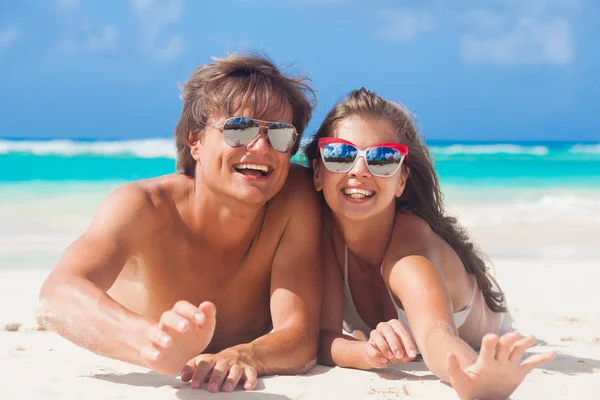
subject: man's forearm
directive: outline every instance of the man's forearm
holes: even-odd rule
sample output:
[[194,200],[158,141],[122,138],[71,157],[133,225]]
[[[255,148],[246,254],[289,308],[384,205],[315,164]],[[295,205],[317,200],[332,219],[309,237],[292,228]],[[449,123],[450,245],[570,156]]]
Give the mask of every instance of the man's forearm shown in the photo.
[[367,362],[364,353],[364,343],[349,336],[328,330],[323,330],[320,332],[319,349],[319,362],[325,365],[336,366],[359,369],[368,370],[373,368]]
[[40,294],[40,301],[37,313],[38,323],[48,329],[56,332],[70,341],[97,354],[135,364],[145,366],[140,355],[141,348],[149,344],[147,333],[152,321],[130,311],[115,301],[91,282],[83,278],[71,277],[65,278],[61,277],[50,280],[45,283]]
[[238,345],[231,348],[241,354],[243,359],[255,368],[258,375],[289,374],[304,373],[311,369],[316,363],[317,339],[316,334],[301,328],[292,328],[290,327],[275,331],[260,337],[250,343]]

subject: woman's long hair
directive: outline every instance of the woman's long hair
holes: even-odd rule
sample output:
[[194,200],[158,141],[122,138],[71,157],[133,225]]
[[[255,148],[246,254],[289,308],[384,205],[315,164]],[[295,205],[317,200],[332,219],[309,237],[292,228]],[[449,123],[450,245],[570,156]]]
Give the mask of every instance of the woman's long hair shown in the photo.
[[352,92],[342,101],[333,107],[324,120],[316,134],[306,147],[305,152],[311,167],[313,161],[318,155],[317,139],[330,136],[335,125],[348,117],[356,116],[384,121],[391,125],[397,132],[399,142],[408,146],[408,165],[410,172],[404,192],[396,201],[396,210],[412,212],[427,222],[435,233],[445,240],[459,256],[467,271],[475,276],[477,284],[482,292],[488,307],[495,312],[506,311],[503,292],[492,290],[492,282],[486,271],[488,270],[481,256],[470,241],[466,230],[458,224],[457,219],[444,213],[443,195],[440,189],[437,175],[427,147],[422,141],[413,123],[410,112],[400,104],[385,100],[374,93],[362,88]]

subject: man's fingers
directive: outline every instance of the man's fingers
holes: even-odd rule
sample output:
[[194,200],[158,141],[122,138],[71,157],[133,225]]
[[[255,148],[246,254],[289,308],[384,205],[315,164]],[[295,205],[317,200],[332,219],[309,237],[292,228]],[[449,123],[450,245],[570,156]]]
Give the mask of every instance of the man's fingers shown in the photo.
[[167,348],[172,344],[172,340],[171,336],[161,330],[157,324],[149,329],[147,337],[152,343],[161,348]]
[[173,310],[178,314],[188,320],[192,321],[196,321],[196,316],[199,312],[199,308],[195,306],[187,301],[182,300],[175,303]]
[[369,342],[376,348],[386,357],[389,359],[393,359],[394,355],[388,344],[386,340],[380,332],[376,330],[372,330],[370,334]]
[[480,357],[483,361],[487,362],[491,362],[495,359],[496,347],[498,340],[498,336],[494,334],[486,334],[482,339],[482,345],[480,351]]
[[243,369],[237,364],[233,364],[229,370],[227,377],[224,382],[222,388],[224,392],[230,392],[234,390],[243,374]]
[[211,302],[205,301],[199,305],[199,310],[204,314],[207,319],[214,319],[216,316],[216,306]]
[[215,393],[219,391],[224,380],[231,366],[230,362],[227,360],[219,360],[213,368],[208,381],[207,390],[211,392]]
[[403,350],[403,344],[400,337],[394,329],[388,323],[382,323],[377,326],[377,331],[380,332],[386,341],[391,351],[391,354],[386,354],[389,359],[394,358],[398,359],[402,359],[405,354]]
[[518,363],[525,352],[529,348],[535,343],[535,337],[529,336],[530,337],[523,338],[516,342],[513,346],[511,352],[509,356],[509,361],[513,363]]
[[509,355],[513,346],[521,337],[520,333],[516,332],[511,332],[503,335],[499,340],[496,352],[495,360],[499,361],[503,361],[508,360]]
[[249,366],[245,366],[244,369],[244,374],[245,378],[244,389],[247,390],[252,390],[256,387],[257,383],[257,374],[255,369]]
[[184,382],[189,382],[192,378],[194,373],[194,369],[192,366],[188,365],[187,365],[182,369],[180,379]]
[[188,319],[181,316],[174,311],[170,310],[165,312],[161,315],[160,324],[166,326],[179,332],[185,332],[189,327],[189,323]]
[[205,381],[208,375],[213,368],[215,364],[214,362],[205,361],[201,361],[197,363],[196,368],[191,381],[191,388],[200,388]]
[[523,369],[525,373],[528,373],[535,368],[541,365],[554,359],[557,354],[555,350],[550,352],[533,355],[529,357],[521,364],[521,368]]
[[142,348],[140,352],[140,356],[144,359],[150,361],[155,362],[161,359],[162,355],[162,354],[159,349],[156,348],[152,346],[148,346],[143,348]]

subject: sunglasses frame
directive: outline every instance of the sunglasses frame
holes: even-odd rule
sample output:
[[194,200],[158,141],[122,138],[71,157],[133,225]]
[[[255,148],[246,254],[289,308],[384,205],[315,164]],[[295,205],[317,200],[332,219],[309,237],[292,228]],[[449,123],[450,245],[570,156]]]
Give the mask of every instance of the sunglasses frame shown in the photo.
[[[266,128],[265,138],[269,144],[274,150],[284,154],[289,152],[292,150],[296,143],[298,135],[296,127],[290,123],[278,121],[268,121],[260,120],[255,118],[247,117],[234,116],[227,119],[222,125],[211,124],[207,122],[206,125],[219,129],[224,133],[225,129],[225,125],[231,120],[236,119],[246,119],[251,120],[259,124],[257,133],[248,144],[241,144],[238,146],[232,146],[226,142],[230,147],[235,148],[239,148],[244,147],[251,143],[259,136],[262,128]],[[275,124],[283,124],[291,126],[294,129],[290,143],[287,150],[281,151],[273,147],[269,134],[270,126]],[[264,125],[260,125],[260,123],[265,124],[269,124],[266,126]]]
[[[402,144],[387,142],[379,143],[361,150],[353,142],[338,138],[326,137],[318,139],[318,146],[322,161],[325,167],[330,171],[336,173],[347,173],[352,170],[360,157],[364,158],[367,168],[372,175],[380,177],[390,177],[396,173],[400,168],[405,158],[408,159],[408,147]],[[401,156],[400,161],[394,171],[387,175],[378,174],[373,172],[366,156],[368,150],[379,147],[384,147],[391,148],[400,152]],[[327,166],[322,149],[328,144],[344,144],[352,146],[357,152],[357,154],[347,171],[333,171]]]

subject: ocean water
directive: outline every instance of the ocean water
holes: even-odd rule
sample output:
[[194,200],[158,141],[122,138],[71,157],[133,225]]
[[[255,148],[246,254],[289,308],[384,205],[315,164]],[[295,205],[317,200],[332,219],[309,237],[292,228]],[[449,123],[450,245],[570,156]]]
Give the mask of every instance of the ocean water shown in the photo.
[[[448,212],[457,216],[487,253],[493,256],[513,256],[534,255],[574,257],[580,254],[593,255],[600,242],[600,143],[549,143],[537,142],[503,143],[436,142],[428,142],[442,187]],[[97,206],[108,193],[122,183],[175,172],[175,148],[171,139],[152,139],[110,142],[57,140],[40,141],[0,139],[0,268],[39,266],[52,266],[69,243],[86,229]],[[303,164],[304,160],[298,155],[293,161]]]

